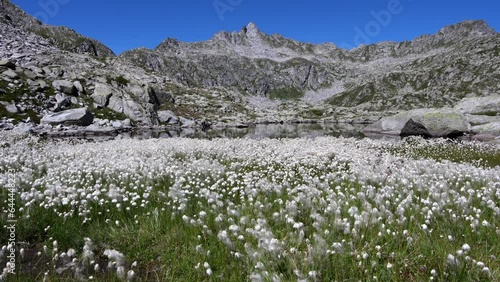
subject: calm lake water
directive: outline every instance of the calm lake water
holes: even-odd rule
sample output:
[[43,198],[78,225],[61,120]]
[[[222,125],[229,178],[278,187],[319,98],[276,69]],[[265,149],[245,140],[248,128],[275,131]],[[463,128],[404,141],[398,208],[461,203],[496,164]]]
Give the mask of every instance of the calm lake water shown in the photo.
[[363,133],[363,128],[367,125],[337,124],[268,124],[266,125],[262,124],[245,128],[214,128],[203,131],[199,129],[188,129],[165,131],[146,131],[127,133],[124,137],[141,139],[156,138],[170,138],[174,137],[195,138],[209,139],[222,138],[235,138],[258,139],[279,138],[311,138],[324,136],[364,138],[367,137]]

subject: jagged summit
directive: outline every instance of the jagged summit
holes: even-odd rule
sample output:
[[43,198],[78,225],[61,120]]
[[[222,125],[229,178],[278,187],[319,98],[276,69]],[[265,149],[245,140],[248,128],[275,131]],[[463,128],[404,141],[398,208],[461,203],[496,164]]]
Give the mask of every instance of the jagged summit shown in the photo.
[[488,36],[495,35],[496,31],[488,25],[486,21],[482,20],[468,20],[462,22],[444,27],[438,32],[438,36],[439,35],[457,36],[455,37],[463,36]]

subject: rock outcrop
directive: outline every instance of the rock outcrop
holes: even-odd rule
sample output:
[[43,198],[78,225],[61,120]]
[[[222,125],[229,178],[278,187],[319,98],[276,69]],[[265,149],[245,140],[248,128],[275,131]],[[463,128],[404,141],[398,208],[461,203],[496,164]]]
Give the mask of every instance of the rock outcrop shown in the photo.
[[87,126],[92,124],[94,118],[93,113],[89,112],[87,108],[81,108],[77,109],[72,109],[56,113],[45,115],[41,120],[42,124],[59,125],[70,125]]
[[470,125],[464,115],[451,109],[419,109],[400,113],[396,115],[384,118],[364,129],[365,132],[370,133],[398,135],[403,137],[417,135],[428,137],[457,137],[471,130]]

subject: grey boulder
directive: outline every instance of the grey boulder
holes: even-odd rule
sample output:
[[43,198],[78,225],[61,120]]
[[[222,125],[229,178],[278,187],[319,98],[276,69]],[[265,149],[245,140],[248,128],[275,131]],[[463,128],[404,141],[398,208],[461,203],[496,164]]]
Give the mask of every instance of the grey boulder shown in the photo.
[[113,121],[111,124],[113,128],[119,129],[123,127],[123,123],[120,121]]
[[8,112],[14,114],[18,113],[18,109],[15,104],[8,104],[10,105],[6,105],[5,108]]
[[72,82],[65,80],[56,80],[52,82],[52,86],[57,90],[68,95],[76,96],[78,95],[78,91],[74,84]]
[[41,124],[61,125],[59,124],[66,125],[70,125],[87,126],[93,123],[94,117],[92,113],[87,110],[87,108],[80,108],[76,109],[72,109],[56,113],[49,114],[45,116],[41,119]]
[[2,75],[10,79],[15,79],[19,78],[19,75],[17,73],[10,69],[7,70],[2,73]]
[[112,96],[114,91],[113,90],[110,86],[100,83],[96,83],[95,87],[94,92],[91,96],[97,106],[103,108],[108,106],[110,101],[111,96]]
[[34,125],[31,123],[18,123],[12,130],[12,132],[18,134],[25,134],[32,133],[33,131]]
[[79,93],[84,93],[85,91],[85,90],[83,86],[80,81],[74,81],[73,84]]
[[16,65],[10,61],[6,59],[2,59],[1,61],[0,59],[0,67],[5,67],[11,69],[15,69],[16,67]]

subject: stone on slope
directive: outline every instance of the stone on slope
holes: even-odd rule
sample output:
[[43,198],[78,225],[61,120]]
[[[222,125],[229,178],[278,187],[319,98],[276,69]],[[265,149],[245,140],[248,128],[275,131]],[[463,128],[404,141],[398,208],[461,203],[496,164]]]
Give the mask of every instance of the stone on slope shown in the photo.
[[426,128],[429,132],[432,137],[454,137],[462,135],[465,133],[470,131],[470,125],[464,115],[453,110],[445,109],[440,109],[442,110],[431,111],[424,113],[420,113],[412,117],[415,122],[420,124]]
[[19,78],[19,75],[17,73],[10,69],[7,70],[2,73],[2,75],[10,79],[15,79]]
[[81,83],[80,81],[74,81],[73,84],[79,93],[83,93],[85,92],[84,88]]
[[64,109],[72,104],[71,100],[72,99],[64,94],[58,94],[60,93],[56,94],[54,98],[55,100],[55,104],[52,109],[52,111],[57,112],[64,110]]
[[493,96],[480,97],[466,98],[460,101],[455,107],[457,111],[465,114],[482,115],[494,116],[500,113],[500,95],[491,95]]
[[[428,133],[430,137],[453,137],[470,131],[470,126],[465,116],[451,109],[445,109],[420,109],[403,112],[396,115],[384,118],[369,126],[364,129],[364,132],[371,133],[399,135],[403,132],[405,136],[414,135],[420,135]],[[408,124],[411,119],[413,121]]]
[[0,67],[4,67],[14,70],[16,67],[16,65],[10,61],[6,59],[2,59],[1,61],[0,59]]
[[196,126],[196,122],[192,120],[182,117],[179,117],[179,122],[181,123],[181,127],[186,128],[191,128]]
[[123,123],[120,121],[113,121],[111,124],[113,128],[119,129],[123,127]]
[[94,92],[91,96],[97,106],[103,108],[108,106],[109,104],[110,99],[113,94],[113,89],[109,86],[105,84],[100,83],[96,83],[95,87]]
[[63,93],[69,95],[76,96],[78,95],[78,91],[77,89],[72,82],[65,80],[56,80],[52,82],[52,86],[57,90]]
[[10,105],[6,105],[5,108],[8,112],[14,114],[18,113],[18,109],[15,104],[8,104]]
[[87,108],[79,108],[77,109],[72,109],[56,113],[46,115],[41,119],[41,123],[45,124],[58,125],[60,124],[65,125],[70,125],[87,126],[92,124],[94,117],[92,113],[87,110]]

